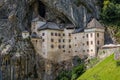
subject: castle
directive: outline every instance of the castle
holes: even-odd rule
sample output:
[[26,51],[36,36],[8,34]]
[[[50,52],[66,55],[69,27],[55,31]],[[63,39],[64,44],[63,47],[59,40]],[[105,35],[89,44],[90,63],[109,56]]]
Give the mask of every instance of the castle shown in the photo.
[[79,32],[75,33],[75,28],[74,26],[69,24],[67,25],[63,28],[63,26],[52,22],[39,21],[38,19],[33,20],[31,23],[31,32],[32,30],[31,37],[31,42],[32,42],[35,49],[38,54],[39,54],[46,59],[47,59],[59,62],[60,61],[67,60],[74,56],[78,56],[83,57],[87,56],[91,57],[95,57],[97,55],[98,51],[99,48],[104,45],[104,32],[105,30],[103,26],[94,18],[88,23],[88,24],[86,28],[83,30]]

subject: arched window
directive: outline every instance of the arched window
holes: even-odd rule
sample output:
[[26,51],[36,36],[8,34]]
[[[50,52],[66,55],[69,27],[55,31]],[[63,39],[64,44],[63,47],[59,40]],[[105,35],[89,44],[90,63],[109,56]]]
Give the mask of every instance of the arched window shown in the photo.
[[69,45],[69,48],[71,48],[71,45]]
[[97,43],[99,46],[100,43],[98,39]]
[[58,40],[60,44],[61,40],[61,39]]
[[97,37],[99,37],[99,33],[97,33]]
[[58,35],[61,36],[60,32]]
[[46,35],[44,34],[46,33],[42,33],[42,36]]
[[53,33],[51,33],[51,36],[53,36]]
[[59,45],[58,48],[61,49],[61,45]]
[[87,45],[89,45],[89,41],[87,41]]
[[65,45],[63,45],[63,48],[65,48]]
[[51,39],[51,42],[54,42],[54,39]]
[[55,36],[57,36],[57,33],[55,33]]

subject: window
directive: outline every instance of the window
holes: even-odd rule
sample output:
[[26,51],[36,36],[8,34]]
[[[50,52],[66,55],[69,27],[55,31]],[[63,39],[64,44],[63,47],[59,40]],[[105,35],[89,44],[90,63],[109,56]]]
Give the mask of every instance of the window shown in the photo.
[[63,45],[63,48],[65,48],[65,45]]
[[87,39],[88,38],[88,34],[86,34]]
[[65,52],[65,50],[62,51]]
[[45,55],[45,52],[42,53]]
[[76,36],[75,39],[77,39]]
[[76,50],[75,52],[77,52]]
[[91,32],[91,38],[93,36]]
[[93,41],[91,41],[91,45],[93,45]]
[[69,45],[69,48],[71,48],[71,45]]
[[44,38],[42,41],[45,42]]
[[60,44],[61,40],[61,39],[58,40]]
[[69,36],[71,36],[71,33],[69,33]]
[[93,52],[93,49],[91,49],[91,52]]
[[82,51],[85,52],[85,50]]
[[63,42],[65,42],[65,39],[63,39]]
[[89,50],[86,51],[89,52]]
[[37,44],[37,39],[36,42]]
[[87,45],[89,45],[89,42],[87,40]]
[[55,36],[57,36],[57,33],[55,33]]
[[51,39],[51,42],[54,42],[54,39]]
[[63,35],[64,36],[65,36],[64,32]]
[[44,34],[46,33],[42,33],[42,36],[46,35]]
[[74,45],[77,46],[77,44]]
[[67,52],[70,53],[70,51]]
[[58,48],[61,49],[61,45],[59,45]]
[[71,42],[71,39],[69,39],[69,42]]
[[97,42],[98,46],[100,43],[98,40]]
[[82,37],[85,38],[85,36]]
[[97,37],[99,37],[99,33],[97,33]]
[[60,32],[58,35],[61,36]]
[[54,45],[51,45],[51,48],[54,48]]
[[53,36],[53,33],[51,33],[51,36]]
[[83,47],[85,45],[83,42]]

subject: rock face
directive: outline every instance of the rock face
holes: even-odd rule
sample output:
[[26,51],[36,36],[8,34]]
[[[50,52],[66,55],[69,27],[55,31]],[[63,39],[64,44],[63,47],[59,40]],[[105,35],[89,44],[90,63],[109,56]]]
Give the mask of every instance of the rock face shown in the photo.
[[54,18],[62,18],[60,19],[66,18],[71,22],[77,27],[85,27],[87,22],[89,21],[91,17],[99,18],[100,5],[97,4],[100,3],[100,0],[91,0],[93,1],[89,0],[41,0],[41,2],[42,2],[47,6],[45,7],[53,12],[51,13],[57,14],[55,15],[56,17]]
[[[98,4],[101,1],[99,0],[0,0],[0,58],[1,56],[0,61],[1,64],[0,69],[0,80],[29,80],[27,79],[36,80],[54,80],[57,74],[58,74],[58,70],[62,70],[65,66],[65,69],[69,69],[68,65],[69,66],[72,67],[72,61],[67,61],[59,63],[57,63],[51,62],[42,58],[38,55],[36,53],[33,48],[31,43],[29,39],[26,41],[23,40],[21,36],[21,32],[25,30],[28,30],[30,33],[31,21],[34,17],[40,16],[42,21],[43,20],[51,21],[64,24],[69,23],[71,23],[78,27],[78,31],[80,28],[84,28],[88,22],[92,17],[99,18],[99,10],[100,8]],[[54,65],[59,65],[57,66]],[[64,66],[63,64],[64,62]]]

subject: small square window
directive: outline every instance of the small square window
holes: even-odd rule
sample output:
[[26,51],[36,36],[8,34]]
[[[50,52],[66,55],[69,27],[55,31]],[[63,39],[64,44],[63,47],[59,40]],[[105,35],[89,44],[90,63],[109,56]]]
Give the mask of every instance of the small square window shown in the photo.
[[85,50],[82,51],[85,52]]
[[62,51],[65,52],[65,50]]
[[83,47],[85,45],[83,42]]

